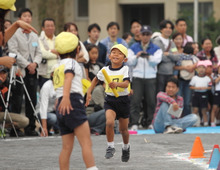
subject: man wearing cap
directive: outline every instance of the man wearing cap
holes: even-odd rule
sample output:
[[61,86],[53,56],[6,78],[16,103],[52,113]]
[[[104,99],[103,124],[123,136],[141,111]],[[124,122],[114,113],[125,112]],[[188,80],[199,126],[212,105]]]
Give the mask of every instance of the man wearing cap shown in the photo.
[[131,114],[130,118],[131,118],[130,122],[133,130],[137,130],[138,123],[140,111],[140,104],[143,98],[146,103],[144,104],[147,108],[147,113],[145,113],[147,118],[147,127],[151,124],[155,107],[156,87],[156,83],[157,65],[160,63],[162,55],[162,50],[156,45],[151,42],[151,38],[152,32],[151,27],[147,25],[142,25],[140,37],[141,41],[133,44],[128,51],[128,65],[133,67],[132,82],[132,88],[134,92],[131,102]]
[[[33,105],[35,107],[37,99],[36,93],[37,91],[37,86],[38,82],[37,77],[38,72],[37,69],[42,60],[42,56],[40,48],[37,34],[36,34],[32,32],[29,34],[23,33],[23,29],[19,28],[8,42],[9,52],[15,53],[15,54],[19,56],[17,62],[17,63],[23,74],[24,78],[24,82]],[[35,131],[35,122],[34,111],[29,100],[27,95],[25,95],[25,112],[26,116],[30,119],[29,125],[25,128],[25,134],[28,136],[35,136],[39,135]],[[24,92],[23,85],[19,83],[16,83],[16,90],[12,91],[11,104],[12,111],[16,113],[20,113],[21,111],[22,101]],[[18,15],[19,19],[29,24],[31,24],[32,20],[32,13],[30,9],[25,8],[25,9],[20,10]]]
[[160,64],[158,65],[157,82],[157,92],[161,91],[165,91],[165,89],[166,81],[173,76],[174,69],[173,68],[175,64],[179,59],[180,57],[178,53],[177,55],[177,49],[175,43],[169,39],[169,38],[173,31],[174,27],[173,23],[171,21],[167,20],[162,20],[164,21],[161,21],[159,26],[160,28],[161,35],[153,39],[153,43],[157,45],[161,48],[163,52],[161,55],[162,55],[162,59]]

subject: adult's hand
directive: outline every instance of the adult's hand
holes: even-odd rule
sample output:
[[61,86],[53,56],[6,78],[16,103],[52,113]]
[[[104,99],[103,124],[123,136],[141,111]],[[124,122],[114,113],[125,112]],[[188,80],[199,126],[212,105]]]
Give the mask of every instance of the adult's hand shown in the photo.
[[16,21],[17,26],[25,30],[22,32],[26,33],[30,33],[32,31],[36,33],[37,34],[38,34],[37,30],[34,28],[29,24],[21,20],[17,20],[19,21]]
[[11,57],[5,56],[6,57],[1,57],[0,60],[0,65],[3,65],[8,68],[11,68],[12,66],[16,61],[15,59]]

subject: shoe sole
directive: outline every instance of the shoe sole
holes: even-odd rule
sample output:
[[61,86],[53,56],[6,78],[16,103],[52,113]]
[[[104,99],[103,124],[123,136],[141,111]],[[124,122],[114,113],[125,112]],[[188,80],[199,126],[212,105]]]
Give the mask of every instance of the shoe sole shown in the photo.
[[115,154],[115,152],[112,157],[106,158],[104,155],[104,158],[109,159],[113,158]]

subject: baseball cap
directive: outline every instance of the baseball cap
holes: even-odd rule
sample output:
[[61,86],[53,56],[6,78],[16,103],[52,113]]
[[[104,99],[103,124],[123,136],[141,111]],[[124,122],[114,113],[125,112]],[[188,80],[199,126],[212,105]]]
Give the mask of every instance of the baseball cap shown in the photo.
[[114,45],[111,49],[112,52],[113,49],[117,49],[122,52],[125,56],[126,58],[128,54],[128,50],[127,49],[124,45],[120,44],[116,44],[118,45]]
[[9,10],[9,9],[13,11],[16,11],[16,8],[14,4],[16,0],[0,0],[0,8],[5,10]]
[[152,34],[152,32],[151,27],[147,25],[143,25],[141,29],[141,33],[148,33]]
[[204,61],[200,61],[197,63],[197,67],[202,66],[207,67],[205,61],[203,60]]
[[61,32],[60,34],[56,36],[55,43],[55,48],[59,54],[64,54],[69,53],[73,51],[77,48],[79,41],[77,36],[72,33],[68,32]]
[[208,66],[212,66],[212,62],[209,60],[204,60],[204,61],[206,65],[206,68]]

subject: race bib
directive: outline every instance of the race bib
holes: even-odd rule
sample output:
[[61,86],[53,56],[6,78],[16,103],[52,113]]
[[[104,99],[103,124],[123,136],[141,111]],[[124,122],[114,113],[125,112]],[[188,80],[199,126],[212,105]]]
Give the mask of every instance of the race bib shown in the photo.
[[64,64],[62,65],[61,65],[55,69],[53,76],[54,89],[55,88],[56,89],[63,86],[64,84],[64,80],[65,76],[64,72],[65,66]]

